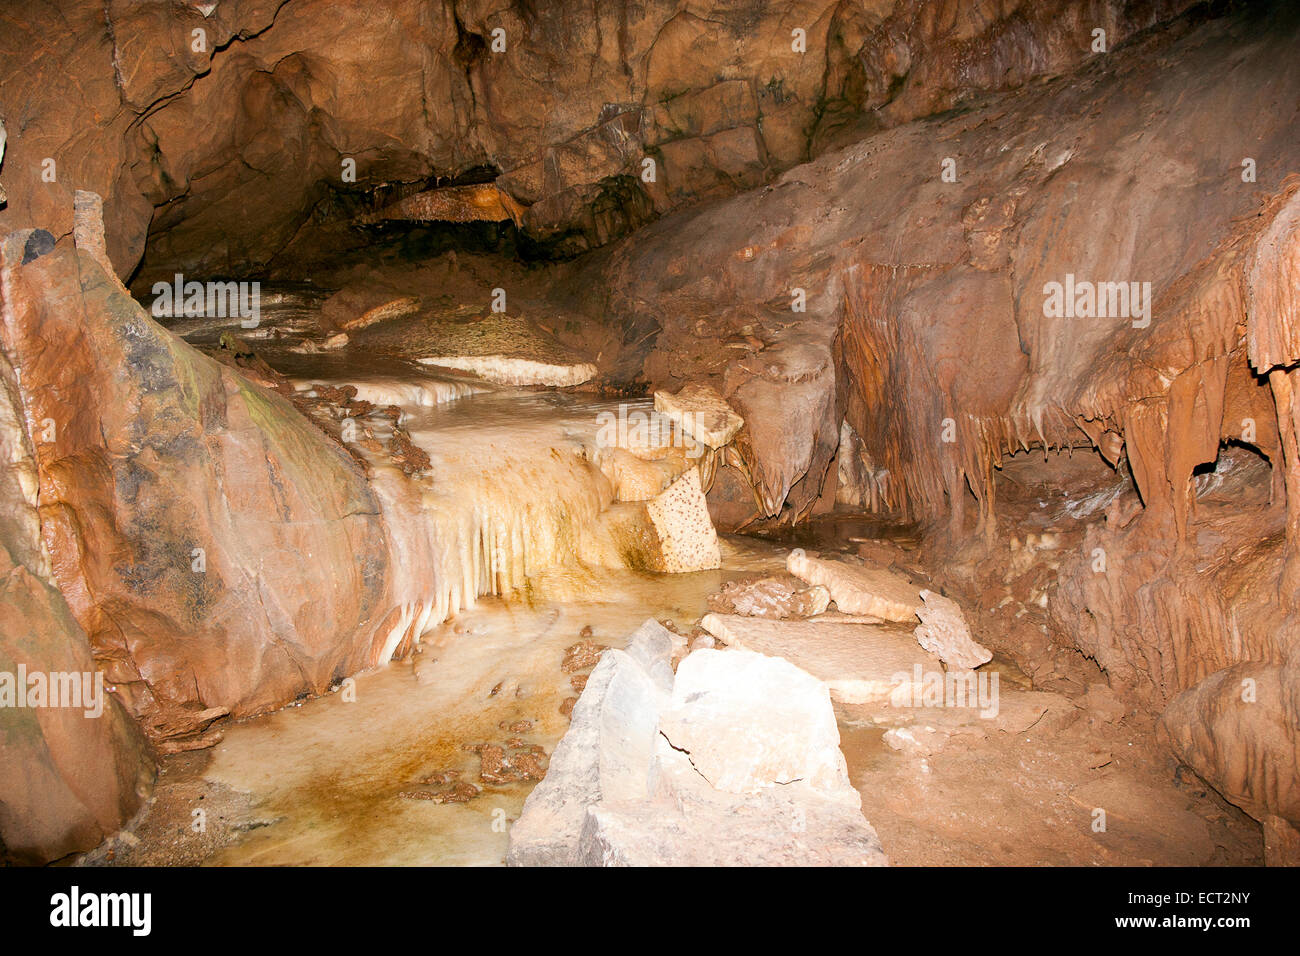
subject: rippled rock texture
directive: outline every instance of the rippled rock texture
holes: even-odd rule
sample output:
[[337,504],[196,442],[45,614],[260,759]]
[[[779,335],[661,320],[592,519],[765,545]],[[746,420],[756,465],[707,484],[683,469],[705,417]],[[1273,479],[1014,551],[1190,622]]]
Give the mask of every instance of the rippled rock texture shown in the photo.
[[[414,0],[342,5],[328,0],[225,0],[215,3],[59,0],[5,12],[0,47],[10,152],[5,171],[11,206],[0,212],[0,230],[39,224],[59,235],[67,229],[73,189],[93,190],[105,197],[110,257],[120,276],[130,273],[146,251],[160,276],[176,265],[192,271],[241,272],[266,263],[291,244],[305,223],[346,223],[362,208],[354,201],[381,185],[408,183],[415,189],[484,168],[524,212],[524,231],[573,252],[604,242],[682,203],[758,185],[862,125],[890,125],[953,106],[978,91],[1017,88],[1033,76],[1063,71],[1088,56],[1091,28],[1104,28],[1112,45],[1187,5],[1181,0],[1133,3],[1098,0],[1039,2],[803,2],[686,4],[682,2],[426,2]],[[653,183],[642,177],[646,158],[655,161]]]
[[[952,117],[910,123],[798,168],[761,190],[655,223],[617,249],[606,279],[611,311],[662,329],[645,369],[654,382],[714,381],[750,425],[746,464],[769,516],[786,504],[806,511],[839,444],[839,406],[890,481],[886,502],[915,517],[958,516],[971,488],[986,522],[993,521],[992,472],[1004,455],[1023,444],[1069,445],[1091,437],[1112,461],[1125,451],[1151,512],[1185,526],[1191,469],[1215,458],[1220,438],[1240,438],[1241,418],[1221,414],[1225,401],[1260,422],[1257,443],[1269,454],[1278,450],[1272,396],[1252,377],[1244,338],[1252,256],[1259,234],[1297,187],[1284,179],[1300,151],[1293,115],[1270,104],[1295,101],[1300,74],[1284,67],[1296,33],[1252,35],[1249,25],[1217,23],[1191,33],[1172,46],[1164,33],[1096,61],[1079,74]],[[1046,315],[1044,286],[1079,280],[1151,283],[1151,318]],[[1242,159],[1256,159],[1257,181],[1242,181]],[[1208,116],[1222,119],[1214,138],[1203,135]],[[1232,50],[1232,71],[1214,68]]]
[[[153,779],[153,761],[143,734],[114,697],[103,692],[98,707],[77,707],[19,707],[10,699],[0,712],[0,863],[41,863],[93,848],[130,818],[146,796]],[[0,629],[0,671],[16,682],[20,664],[28,673],[89,675],[96,671],[90,644],[60,591],[41,543],[37,503],[37,478],[32,444],[26,431],[14,368],[0,355],[0,510],[0,605],[3,609],[3,625]]]
[[284,399],[192,349],[158,326],[91,253],[64,240],[42,255],[31,255],[36,234],[16,233],[4,244],[4,348],[13,361],[27,431],[33,438],[41,541],[52,560],[52,574],[92,647],[96,664],[132,710],[161,738],[196,730],[202,712],[221,707],[236,715],[265,711],[376,663],[370,638],[381,623],[386,582],[385,535],[375,499],[358,465]]

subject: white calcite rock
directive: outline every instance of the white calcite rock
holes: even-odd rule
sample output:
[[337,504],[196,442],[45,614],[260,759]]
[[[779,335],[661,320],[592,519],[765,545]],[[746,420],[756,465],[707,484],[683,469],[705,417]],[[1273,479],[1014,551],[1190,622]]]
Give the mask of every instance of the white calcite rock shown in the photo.
[[918,643],[924,648],[939,657],[949,668],[964,669],[976,668],[992,659],[992,652],[972,638],[960,607],[954,601],[929,590],[922,590],[920,594],[925,604],[915,612],[922,622],[915,628],[914,634]]
[[507,863],[511,865],[576,865],[578,840],[588,808],[604,799],[636,799],[644,796],[655,743],[659,712],[667,697],[664,687],[635,658],[620,650],[607,650],[593,671],[573,711],[570,727],[550,758],[546,776],[529,794],[520,817],[511,828]]
[[662,716],[659,730],[674,748],[687,754],[692,765],[716,791],[750,795],[772,786],[798,781],[828,796],[860,806],[860,798],[849,782],[835,717],[826,685],[784,659],[739,650],[698,650],[687,656],[678,667],[669,711]]
[[904,694],[908,700],[919,697],[921,689],[916,683],[916,673],[941,672],[939,660],[918,646],[914,638],[898,626],[804,620],[771,620],[712,613],[702,619],[701,628],[732,648],[783,658],[825,683],[833,699],[852,704],[887,704]]
[[467,372],[494,384],[514,386],[541,385],[556,387],[570,387],[586,383],[598,373],[595,365],[585,362],[563,364],[541,361],[525,357],[496,355],[474,356],[443,355],[422,357],[418,360],[423,364]]
[[717,391],[705,385],[688,384],[675,394],[665,391],[657,391],[654,396],[655,410],[676,423],[682,432],[704,445],[717,450],[729,443],[744,424],[743,418],[737,414]]
[[670,663],[680,641],[652,619],[631,636],[626,651],[607,650],[578,698],[570,728],[552,755],[546,777],[531,793],[509,835],[509,865],[665,866],[888,865],[875,831],[861,814],[859,796],[848,779],[835,719],[824,685],[785,661],[739,651],[697,651],[685,657],[674,674]]
[[558,343],[538,325],[519,315],[494,314],[469,322],[458,322],[419,316],[382,322],[363,331],[355,340],[359,347],[394,350],[415,357],[420,363],[470,373],[485,381],[502,385],[541,385],[564,387],[579,385],[593,378],[597,372],[595,365]]
[[851,614],[871,615],[885,620],[906,623],[914,622],[922,602],[920,589],[898,574],[879,568],[851,564],[841,561],[810,556],[802,549],[794,549],[787,558],[787,567],[791,573],[811,585],[820,585],[826,588],[839,611]]
[[889,863],[874,830],[854,807],[823,798],[789,795],[770,790],[720,808],[692,805],[678,807],[648,800],[591,807],[581,835],[579,854],[581,864],[600,866],[732,866],[755,867],[790,866],[885,866]]

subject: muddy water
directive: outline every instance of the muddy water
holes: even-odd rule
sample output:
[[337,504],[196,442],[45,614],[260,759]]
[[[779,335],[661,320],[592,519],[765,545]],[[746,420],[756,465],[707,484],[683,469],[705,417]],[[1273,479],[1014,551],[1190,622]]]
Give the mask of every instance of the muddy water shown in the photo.
[[813,516],[797,525],[754,531],[755,536],[787,548],[797,547],[815,551],[853,550],[853,546],[860,542],[885,541],[912,548],[920,542],[919,525],[905,524],[872,515],[843,513],[828,513]]

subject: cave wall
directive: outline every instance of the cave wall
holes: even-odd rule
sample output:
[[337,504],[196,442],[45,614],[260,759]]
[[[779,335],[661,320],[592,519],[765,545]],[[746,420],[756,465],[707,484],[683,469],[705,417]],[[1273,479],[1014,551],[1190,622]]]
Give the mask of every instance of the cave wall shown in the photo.
[[[872,506],[923,522],[937,568],[1006,561],[996,496],[998,469],[1014,451],[1088,448],[1133,480],[1141,499],[1131,514],[1113,507],[1088,524],[1077,547],[1063,553],[1046,597],[1051,633],[1100,665],[1114,688],[1143,708],[1165,713],[1162,725],[1174,753],[1289,846],[1300,784],[1300,726],[1298,722],[1300,473],[1295,376],[1300,202],[1300,15],[1283,5],[1265,5],[1211,21],[1189,15],[1056,79],[951,114],[903,123],[791,170],[764,187],[723,202],[666,216],[591,263],[603,307],[653,343],[642,369],[653,385],[673,389],[690,380],[713,383],[748,421],[732,465],[753,488],[759,513],[783,521],[809,513],[825,490],[841,407],[869,476]],[[1268,460],[1272,475],[1263,497],[1201,519],[1193,479],[1229,442],[1244,444]],[[1045,308],[1050,282],[1150,282],[1149,314],[1073,317]]]
[[[881,505],[966,538],[968,510],[985,538],[996,532],[995,471],[1005,456],[1018,448],[1087,446],[1132,473],[1145,505],[1134,527],[1099,526],[1097,546],[1135,559],[1113,579],[1086,575],[1087,551],[1063,575],[1059,623],[1113,676],[1156,705],[1236,659],[1278,659],[1280,652],[1265,621],[1243,629],[1243,646],[1228,648],[1221,627],[1229,611],[1197,613],[1198,599],[1142,593],[1182,551],[1193,509],[1192,472],[1217,457],[1221,440],[1241,440],[1246,418],[1255,424],[1254,444],[1284,473],[1276,403],[1245,338],[1248,320],[1273,329],[1294,307],[1295,284],[1284,270],[1262,275],[1255,265],[1261,241],[1293,207],[1300,167],[1300,85],[1296,17],[1279,13],[1264,20],[1248,15],[1198,24],[1192,17],[1085,66],[1078,73],[959,114],[904,124],[790,171],[763,188],[721,203],[665,217],[615,248],[601,265],[606,308],[628,326],[661,328],[643,369],[653,385],[675,389],[688,380],[714,383],[748,420],[749,434],[736,445],[766,515],[806,513],[838,443],[839,405],[884,481]],[[1045,314],[1045,287],[1070,273],[1082,280],[1150,282],[1150,317],[1073,318]],[[956,182],[941,177],[947,158],[955,160]],[[1245,157],[1256,163],[1253,181],[1242,178]],[[793,308],[798,289],[806,294],[806,310]]]
[[[39,864],[92,848],[130,819],[150,792],[154,770],[153,755],[142,731],[105,684],[99,707],[38,707],[0,706],[0,863]],[[58,587],[48,552],[42,546],[38,504],[38,479],[34,447],[27,428],[18,377],[8,359],[0,351],[0,607],[3,611],[0,633],[0,672],[14,679],[22,665],[30,673],[91,675],[97,670],[89,640]],[[9,295],[4,283],[0,283],[0,314]]]
[[[1253,812],[1294,817],[1294,783],[1268,784],[1295,751],[1295,603],[1300,572],[1296,277],[1300,78],[1296,18],[1280,5],[1212,20],[1181,3],[1069,3],[513,4],[141,3],[50,2],[0,14],[4,115],[4,345],[34,467],[40,548],[31,515],[4,526],[12,603],[48,638],[32,654],[105,668],[130,709],[161,737],[188,732],[216,712],[259,713],[378,661],[401,617],[380,510],[357,465],[284,402],[185,346],[150,321],[116,281],[136,270],[244,273],[311,247],[313,231],[345,225],[352,209],[337,194],[491,167],[534,238],[576,253],[661,217],[590,259],[578,274],[602,316],[653,345],[640,370],[657,387],[713,383],[748,421],[727,471],[743,473],[765,517],[803,518],[822,496],[846,418],[870,464],[878,504],[965,541],[997,535],[996,469],[1014,449],[1085,445],[1133,476],[1145,506],[1131,522],[1098,522],[1061,570],[1051,613],[1119,687],[1168,712],[1170,734],[1185,759]],[[66,790],[50,833],[5,840],[46,858],[84,846],[132,812],[150,761],[135,729],[116,711],[90,738],[53,726],[18,729],[48,780],[4,805]],[[1234,551],[1264,519],[1249,514],[1205,562],[1189,482],[1249,418],[1287,510],[1286,533]],[[1044,286],[1065,277],[1151,283],[1151,323],[1045,315]],[[1275,690],[1273,710],[1237,721],[1224,702],[1224,669],[1249,665]],[[75,189],[104,194],[106,257],[72,242]],[[107,788],[79,795],[58,754],[72,748]],[[1250,767],[1234,764],[1223,740],[1251,727]],[[1111,554],[1111,576],[1088,573],[1093,548]],[[1108,30],[1109,53],[1089,54],[1093,26]],[[807,25],[808,53],[790,51],[790,30]],[[357,159],[357,183],[339,184],[343,158]],[[660,172],[652,185],[637,178],[647,155]],[[507,53],[489,49],[495,27],[506,29]],[[34,440],[49,420],[57,437]]]

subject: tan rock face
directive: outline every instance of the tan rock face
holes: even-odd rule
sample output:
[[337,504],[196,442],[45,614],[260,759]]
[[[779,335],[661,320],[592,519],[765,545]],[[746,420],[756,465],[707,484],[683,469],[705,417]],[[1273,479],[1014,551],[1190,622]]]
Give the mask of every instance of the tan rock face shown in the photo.
[[655,392],[655,410],[663,414],[679,426],[686,435],[713,449],[720,449],[731,441],[743,426],[744,420],[738,416],[714,389],[704,385],[688,384],[676,394],[662,391]]
[[[23,417],[17,382],[7,359],[0,355],[0,544],[0,607],[4,611],[0,632],[0,694],[16,695],[0,705],[0,863],[41,864],[92,848],[128,821],[144,800],[153,782],[153,761],[142,733],[112,694],[109,681],[94,692],[96,667],[87,638],[52,579],[49,557],[42,549],[37,509],[36,468]],[[91,693],[79,706],[18,706],[19,667],[28,675],[77,675],[79,684]]]
[[[1288,282],[1300,141],[1295,124],[1270,115],[1271,89],[1279,83],[1300,100],[1300,76],[1274,68],[1295,49],[1296,24],[1266,29],[1230,19],[1158,31],[1111,53],[1095,84],[1052,83],[958,116],[899,125],[783,174],[767,188],[663,218],[612,249],[598,279],[611,288],[608,306],[638,328],[661,326],[643,368],[652,385],[670,391],[687,382],[710,383],[745,420],[725,487],[743,476],[757,502],[749,515],[793,520],[812,510],[848,420],[863,478],[857,498],[883,513],[908,515],[961,541],[997,535],[997,469],[1017,447],[1089,447],[1133,474],[1143,505],[1131,525],[1098,521],[1083,549],[1064,558],[1049,614],[1120,683],[1159,704],[1240,657],[1283,660],[1288,650],[1276,629],[1241,615],[1244,647],[1229,650],[1233,601],[1200,587],[1196,558],[1170,559],[1193,514],[1193,471],[1216,459],[1223,441],[1240,441],[1244,421],[1258,424],[1257,445],[1278,469],[1273,486],[1281,494],[1282,436],[1297,418],[1291,373],[1275,374],[1278,401],[1254,372],[1246,328],[1263,362],[1288,353],[1294,297]],[[1129,314],[1066,316],[1046,307],[1049,287],[1069,276],[1088,282],[1150,283],[1150,297]],[[1233,547],[1214,551],[1214,579],[1253,599],[1257,585],[1230,580]],[[1231,530],[1238,547],[1252,548],[1272,520],[1261,510]],[[1228,84],[1209,79],[1226,57],[1243,66]],[[1242,182],[1242,157],[1259,154],[1256,184]],[[1289,517],[1293,553],[1300,551],[1300,503]],[[743,497],[730,493],[725,517],[735,527]],[[1206,116],[1219,117],[1225,134],[1205,139]],[[955,159],[955,181],[941,178],[943,158]],[[1092,570],[1097,547],[1107,556],[1107,574]],[[1146,145],[1158,143],[1169,162],[1154,162]],[[1218,184],[1204,200],[1189,183]],[[1276,624],[1276,607],[1257,620]],[[1260,572],[1278,573],[1259,555]]]
[[598,466],[610,482],[616,500],[622,502],[647,501],[656,497],[667,489],[683,472],[687,466],[684,456],[644,459],[623,448],[612,447],[601,450]]
[[371,224],[383,221],[435,222],[498,222],[508,220],[520,224],[524,209],[494,183],[450,187],[425,191],[408,197],[372,213],[363,215],[359,221]]
[[390,319],[379,324],[371,323],[351,334],[352,340],[366,350],[407,357],[426,365],[468,372],[485,381],[503,385],[542,385],[564,387],[585,383],[596,374],[596,367],[566,347],[522,315],[492,312],[467,322],[454,322],[419,314]]
[[[103,710],[96,716],[84,707],[18,706],[10,699],[0,709],[0,827],[1,860],[12,863],[41,864],[92,848],[125,824],[146,799],[153,782],[153,759],[142,732],[109,690],[112,685],[105,681],[100,699]],[[0,634],[0,670],[8,677],[55,674],[78,675],[83,687],[93,688],[96,668],[86,636],[59,591],[20,564],[14,564],[8,549],[0,549],[0,600],[6,615]]]
[[[1089,440],[1076,421],[1106,423],[1095,435],[1115,451],[1106,429],[1123,436],[1142,491],[1163,521],[1187,508],[1184,491],[1194,466],[1213,457],[1228,424],[1204,419],[1204,410],[1221,408],[1228,367],[1245,372],[1247,355],[1233,330],[1246,318],[1245,288],[1260,196],[1240,187],[1240,154],[1254,135],[1278,158],[1261,182],[1277,194],[1298,148],[1293,128],[1279,120],[1237,130],[1165,170],[1143,153],[1116,154],[1115,143],[1138,143],[1137,131],[1169,144],[1200,139],[1205,115],[1255,116],[1270,67],[1294,38],[1259,34],[1239,42],[1254,74],[1226,87],[1201,80],[1238,40],[1219,22],[1177,47],[1167,34],[1109,56],[1139,72],[1148,101],[1169,102],[1170,109],[1154,117],[1116,79],[1090,89],[1061,83],[960,118],[898,126],[784,175],[769,188],[657,222],[617,249],[605,274],[612,309],[638,323],[653,317],[664,325],[644,368],[653,385],[670,390],[685,382],[711,383],[747,421],[737,445],[766,515],[803,513],[817,493],[847,417],[876,471],[890,476],[876,505],[924,519],[959,518],[973,489],[983,518],[991,521],[995,464],[1021,441],[1060,445]],[[1148,325],[1138,315],[1083,319],[1044,314],[1045,286],[1068,275],[1087,281],[1149,281],[1157,302]],[[1173,184],[1200,177],[1224,183],[1210,209]],[[1140,221],[1146,241],[1110,243],[1097,255],[1096,236],[1128,233]],[[1258,420],[1270,419],[1267,390],[1244,391]],[[1189,437],[1167,448],[1160,438],[1170,420]],[[942,181],[940,165],[945,155],[958,163],[955,182]],[[1116,162],[1143,187],[1121,189]],[[1168,48],[1171,71],[1153,65]],[[1100,123],[1072,118],[1099,109]],[[1085,209],[1073,202],[1082,190],[1092,197]],[[934,157],[935,138],[952,146]],[[1281,211],[1269,202],[1265,220]]]
[[[613,460],[607,469],[645,566],[673,572],[718,567],[718,545],[701,490],[710,488],[728,526],[801,520],[834,497],[922,522],[954,552],[997,539],[999,472],[1016,450],[1088,449],[1130,477],[1142,502],[1097,519],[1057,567],[1047,617],[1124,692],[1163,705],[1178,754],[1262,820],[1294,820],[1297,633],[1277,624],[1300,604],[1300,297],[1300,128],[1279,104],[1300,101],[1296,19],[1196,14],[1170,22],[1186,0],[931,3],[804,0],[755,6],[539,2],[526,4],[224,0],[203,13],[190,3],[71,0],[7,12],[0,38],[3,169],[3,340],[13,441],[4,500],[30,504],[0,518],[6,599],[34,646],[3,634],[2,652],[76,669],[90,657],[155,736],[201,738],[225,714],[258,713],[379,660],[410,635],[414,611],[392,607],[388,531],[358,464],[272,393],[165,336],[126,296],[112,274],[243,273],[370,240],[353,227],[391,220],[512,222],[546,253],[565,256],[646,228],[564,274],[623,351],[613,362],[649,383],[703,442],[727,448],[679,476],[677,460]],[[38,860],[84,845],[128,815],[149,762],[113,704],[106,722],[88,729],[41,716],[18,727],[36,783],[3,791],[5,845]],[[505,383],[586,384],[597,365],[543,345],[537,322],[422,323],[409,293],[344,291],[327,308],[325,349],[377,344]],[[988,660],[954,607],[886,571],[791,556],[842,611],[903,622],[955,668]],[[1273,467],[1271,509],[1198,528],[1195,477],[1228,442],[1251,446]],[[1138,293],[1117,313],[1049,308],[1049,288],[1082,282]],[[1243,710],[1229,686],[1250,666],[1277,706]],[[1109,51],[1075,74],[1094,26],[1105,25]],[[43,800],[53,808],[47,830],[23,822],[23,808]],[[100,789],[92,797],[60,769],[67,754]],[[484,342],[438,351],[459,331]]]
[[130,709],[167,734],[185,729],[178,715],[224,706],[237,715],[268,710],[303,694],[323,692],[332,681],[374,664],[386,599],[385,530],[374,498],[355,462],[280,397],[207,358],[162,330],[91,257],[62,242],[41,256],[40,232],[10,236],[3,248],[3,346],[14,358],[26,428],[35,440],[42,541],[53,560],[53,576],[92,646],[95,659]]
[[347,289],[327,301],[322,311],[326,315],[332,313],[337,316],[339,327],[348,332],[366,328],[372,325],[392,319],[404,317],[418,311],[420,300],[416,297],[406,296],[390,299],[382,295],[378,297],[387,300],[373,306],[356,304],[337,300],[345,294]]
[[1291,698],[1296,682],[1296,670],[1252,661],[1221,670],[1173,699],[1161,720],[1176,755],[1229,800],[1263,823],[1275,815],[1300,828],[1300,739]]
[[[193,272],[237,272],[261,265],[289,244],[309,217],[345,198],[335,223],[350,222],[361,193],[384,182],[420,183],[483,166],[495,167],[509,202],[525,205],[524,229],[582,250],[675,205],[754,186],[822,149],[866,115],[890,124],[949,107],[973,91],[1016,87],[1037,73],[1058,72],[1088,56],[1085,25],[1104,21],[1113,43],[1187,5],[1182,0],[1113,6],[1092,0],[1013,4],[983,0],[948,18],[905,0],[864,8],[823,0],[772,3],[755,8],[616,2],[577,7],[560,0],[506,7],[480,2],[437,4],[403,0],[361,5],[315,0],[220,2],[205,16],[195,7],[162,0],[115,0],[106,4],[71,2],[12,10],[0,43],[12,153],[5,169],[11,207],[0,212],[0,230],[36,224],[66,232],[73,188],[92,189],[107,199],[109,253],[120,274],[129,274],[145,250],[161,271],[179,264]],[[57,165],[56,180],[41,179],[46,158]],[[356,160],[355,183],[344,178],[343,161]],[[657,163],[652,182],[643,180],[645,158]]]

